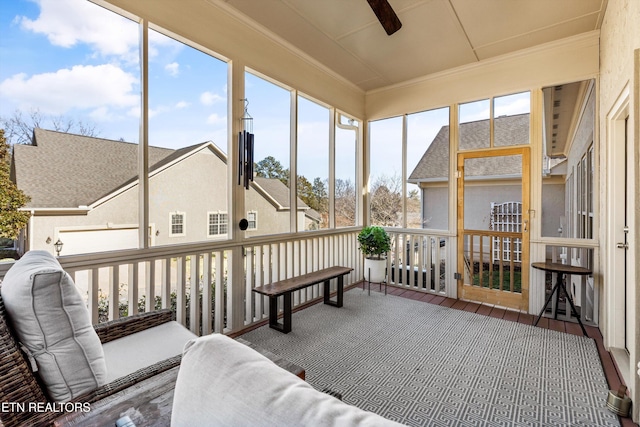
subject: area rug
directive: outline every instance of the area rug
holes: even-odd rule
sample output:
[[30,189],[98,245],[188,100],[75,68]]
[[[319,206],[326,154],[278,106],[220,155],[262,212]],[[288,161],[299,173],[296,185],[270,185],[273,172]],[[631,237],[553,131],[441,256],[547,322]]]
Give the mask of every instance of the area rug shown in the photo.
[[291,334],[283,334],[265,326],[241,336],[305,368],[307,381],[320,391],[326,388],[342,394],[345,402],[410,426],[619,426],[618,417],[606,409],[607,385],[595,343],[592,339],[558,332],[379,293],[368,294],[360,289],[353,289],[344,294],[344,307],[340,308],[319,304],[293,314]]

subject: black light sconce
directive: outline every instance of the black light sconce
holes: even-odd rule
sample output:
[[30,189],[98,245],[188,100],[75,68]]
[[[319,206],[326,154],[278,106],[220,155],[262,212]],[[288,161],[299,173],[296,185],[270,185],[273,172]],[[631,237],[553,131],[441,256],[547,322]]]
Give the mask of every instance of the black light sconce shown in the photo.
[[61,251],[63,246],[63,242],[58,238],[56,242],[54,243],[54,247],[58,257],[59,256]]

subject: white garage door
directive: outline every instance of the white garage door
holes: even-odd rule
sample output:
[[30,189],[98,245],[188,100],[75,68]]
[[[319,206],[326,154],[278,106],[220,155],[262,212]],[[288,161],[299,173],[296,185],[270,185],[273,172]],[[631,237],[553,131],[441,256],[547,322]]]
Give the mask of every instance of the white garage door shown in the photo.
[[88,253],[138,248],[138,228],[116,228],[114,229],[59,231],[59,237],[63,244],[63,248],[59,255],[67,255]]

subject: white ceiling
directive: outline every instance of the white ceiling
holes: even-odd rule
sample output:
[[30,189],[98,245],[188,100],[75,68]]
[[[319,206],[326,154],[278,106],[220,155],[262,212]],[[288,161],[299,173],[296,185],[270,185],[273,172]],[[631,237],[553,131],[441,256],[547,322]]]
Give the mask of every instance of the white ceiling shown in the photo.
[[366,91],[398,83],[459,66],[469,64],[563,38],[599,29],[608,0],[388,0],[403,24],[402,29],[389,37],[377,20],[366,0],[223,0],[227,4],[289,44],[301,50],[330,69]]

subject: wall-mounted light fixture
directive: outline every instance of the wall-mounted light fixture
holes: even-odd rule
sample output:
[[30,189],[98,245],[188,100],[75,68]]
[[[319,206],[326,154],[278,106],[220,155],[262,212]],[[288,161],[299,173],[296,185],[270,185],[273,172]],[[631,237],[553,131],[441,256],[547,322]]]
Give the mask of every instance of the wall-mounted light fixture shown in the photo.
[[54,243],[54,247],[58,257],[59,256],[61,251],[63,246],[63,242],[58,238],[56,242]]
[[45,242],[46,244],[50,244],[52,240],[51,237],[47,237],[46,241]]

